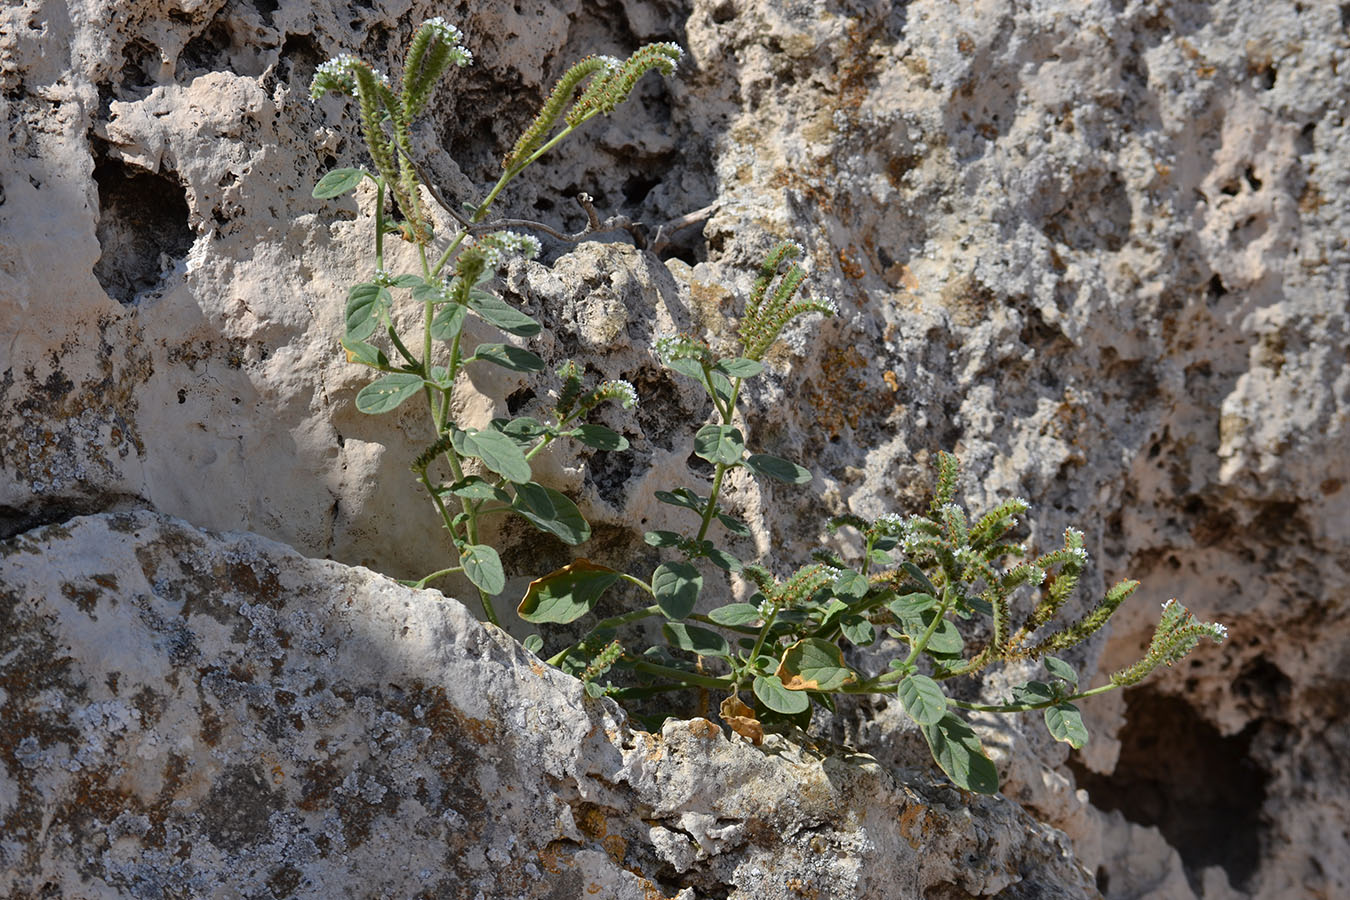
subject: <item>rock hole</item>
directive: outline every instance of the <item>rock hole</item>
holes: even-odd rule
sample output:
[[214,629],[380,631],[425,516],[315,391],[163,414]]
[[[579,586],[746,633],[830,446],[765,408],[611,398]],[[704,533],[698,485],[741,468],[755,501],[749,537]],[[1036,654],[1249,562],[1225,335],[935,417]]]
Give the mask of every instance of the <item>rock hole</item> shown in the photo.
[[1248,166],[1244,173],[1244,178],[1253,191],[1259,190],[1262,185],[1261,180],[1256,177],[1253,167]]
[[1221,187],[1221,193],[1228,196],[1234,196],[1238,194],[1240,189],[1238,182],[1234,181],[1230,181]]
[[94,274],[105,291],[124,305],[133,303],[137,295],[160,284],[167,273],[186,257],[195,236],[188,225],[189,209],[183,186],[164,173],[155,173],[108,157],[104,148],[96,146],[94,174],[99,196],[99,217],[96,234],[102,252],[94,267]]
[[1217,273],[1212,276],[1207,285],[1206,290],[1206,294],[1208,301],[1212,303],[1227,294],[1228,292],[1220,276]]
[[1350,31],[1350,4],[1342,4],[1339,9],[1340,15],[1340,20],[1343,30]]
[[725,24],[735,19],[737,15],[736,4],[727,0],[714,6],[710,12],[710,18],[714,24]]
[[640,175],[633,175],[626,180],[623,186],[623,193],[626,201],[633,206],[637,206],[644,200],[654,187],[661,183],[661,179],[657,177],[648,177]]
[[274,14],[280,6],[278,0],[254,0],[253,5],[261,17],[265,25],[271,28],[274,24]]
[[184,81],[184,75],[192,70],[209,72],[231,69],[228,52],[232,45],[232,36],[224,21],[218,17],[185,45],[178,59],[178,70],[175,76]]
[[1113,774],[1105,776],[1088,770],[1075,755],[1068,761],[1079,785],[1087,790],[1092,803],[1100,809],[1120,812],[1132,823],[1156,827],[1180,854],[1193,887],[1198,891],[1198,875],[1206,866],[1222,866],[1233,886],[1246,890],[1259,863],[1264,832],[1261,814],[1269,775],[1250,758],[1250,746],[1260,720],[1255,720],[1237,736],[1225,737],[1182,699],[1144,688],[1127,693],[1126,723],[1121,734],[1121,753]]

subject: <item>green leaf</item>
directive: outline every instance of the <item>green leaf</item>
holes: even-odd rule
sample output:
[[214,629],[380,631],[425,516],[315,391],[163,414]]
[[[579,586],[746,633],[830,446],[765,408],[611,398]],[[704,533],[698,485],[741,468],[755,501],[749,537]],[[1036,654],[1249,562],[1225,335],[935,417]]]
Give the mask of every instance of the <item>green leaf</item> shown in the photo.
[[492,471],[517,484],[529,482],[532,474],[530,465],[520,448],[511,438],[497,431],[465,431],[456,428],[452,430],[452,442],[460,455],[479,458]]
[[405,274],[397,276],[394,280],[394,286],[401,289],[415,289],[419,287],[426,287],[426,282],[422,277],[414,274]]
[[644,541],[648,544],[655,547],[666,547],[679,546],[683,539],[678,533],[664,530],[658,530],[645,532],[644,537]]
[[703,585],[703,577],[692,564],[684,562],[673,562],[660,565],[653,574],[651,584],[656,603],[670,620],[680,620],[691,614]]
[[620,434],[604,426],[596,424],[584,424],[572,431],[570,435],[583,444],[605,451],[621,451],[629,448],[629,442]]
[[359,341],[352,341],[345,337],[340,342],[346,352],[348,362],[361,364],[377,368],[388,367],[389,362],[385,354],[375,346]]
[[493,294],[480,290],[471,290],[467,306],[484,319],[503,331],[517,336],[528,337],[539,333],[542,329],[541,324],[529,316],[521,312]]
[[837,596],[855,599],[860,599],[865,596],[870,587],[868,579],[855,570],[847,569],[835,581],[832,589]]
[[354,189],[366,174],[361,168],[340,168],[328,172],[320,179],[312,191],[312,197],[318,199],[327,199],[344,194]]
[[727,552],[715,547],[708,546],[703,549],[703,556],[719,568],[729,572],[738,572],[742,570],[743,564],[738,558]]
[[709,618],[718,624],[728,626],[737,626],[744,625],[760,620],[760,614],[757,606],[747,603],[733,603],[713,610],[708,614]]
[[924,675],[916,674],[903,679],[897,686],[897,695],[906,711],[915,722],[923,726],[936,725],[947,712],[947,698],[936,681]]
[[765,370],[762,362],[741,357],[720,360],[714,368],[730,378],[749,378],[760,374]]
[[748,526],[744,523],[737,519],[719,512],[715,516],[721,524],[730,532],[735,535],[745,537],[751,536],[751,532]]
[[715,370],[711,372],[710,379],[715,390],[719,398],[725,402],[729,402],[732,392],[732,385],[725,375]]
[[549,429],[537,420],[532,417],[525,416],[512,419],[494,418],[491,422],[493,429],[513,439],[525,449],[531,446],[539,438],[549,433]]
[[654,494],[655,499],[661,502],[701,513],[704,500],[683,487],[671,492],[657,490]]
[[505,576],[500,559],[495,549],[487,545],[471,545],[465,546],[461,554],[461,563],[469,580],[476,586],[489,595],[496,595],[505,588]]
[[544,641],[540,635],[536,633],[532,633],[525,638],[522,642],[523,647],[533,653],[538,654],[542,649],[544,645]]
[[789,484],[806,484],[812,482],[812,476],[809,470],[787,460],[767,454],[752,454],[745,459],[745,465],[758,475],[771,478]]
[[1044,716],[1046,725],[1050,733],[1057,741],[1066,742],[1076,749],[1080,749],[1089,741],[1089,734],[1083,722],[1078,707],[1066,702],[1044,709]]
[[555,535],[567,543],[577,546],[590,538],[591,529],[575,504],[567,497],[554,489],[531,482],[516,485],[516,497],[512,505],[516,512],[542,530]]
[[850,614],[844,617],[839,624],[843,634],[849,641],[858,646],[867,646],[875,641],[875,629],[871,622],[863,616]]
[[702,627],[676,622],[668,622],[662,624],[662,631],[668,643],[675,648],[695,653],[700,656],[730,658],[730,649],[726,641],[720,634]]
[[1068,663],[1058,658],[1051,656],[1045,656],[1043,661],[1047,669],[1054,675],[1073,685],[1077,685],[1078,679],[1076,672]]
[[690,358],[682,357],[671,360],[665,361],[666,367],[696,380],[702,384],[704,379],[703,368],[699,362]]
[[754,679],[752,686],[754,694],[769,710],[786,715],[794,715],[806,711],[810,705],[810,697],[804,692],[787,690],[776,675],[757,675]]
[[1039,681],[1032,681],[1012,687],[1014,701],[1021,704],[1035,705],[1055,700],[1055,693],[1053,687],[1047,683]]
[[914,578],[920,587],[929,594],[935,597],[941,594],[929,579],[927,575],[918,566],[911,562],[907,561],[901,564],[901,569]]
[[454,339],[461,332],[466,315],[465,307],[457,303],[450,303],[442,306],[437,312],[433,318],[431,326],[432,339],[449,341]]
[[563,624],[570,623],[590,611],[604,591],[620,578],[620,573],[607,567],[595,564],[581,558],[566,566],[531,582],[518,608],[518,615],[527,622]]
[[393,373],[384,376],[367,385],[358,392],[355,403],[358,410],[367,414],[381,414],[392,410],[423,389],[424,381],[420,376],[409,373]]
[[744,440],[740,431],[732,426],[711,424],[701,427],[695,435],[694,444],[694,453],[704,459],[714,463],[731,464],[739,461],[744,453]]
[[380,325],[382,311],[387,311],[392,305],[392,296],[387,290],[372,283],[358,283],[349,290],[345,310],[345,339],[352,341],[363,341],[373,333]]
[[539,371],[545,368],[545,362],[535,354],[525,349],[498,343],[484,343],[477,346],[473,356],[465,361],[486,361],[511,370],[525,372]]
[[913,619],[936,606],[938,601],[933,595],[926,593],[909,593],[889,602],[886,607],[899,619]]
[[830,692],[857,681],[857,675],[844,663],[841,650],[836,644],[817,638],[804,638],[791,645],[784,653],[776,673],[787,689],[800,691],[809,690]]
[[[944,618],[930,638],[924,650],[935,656],[949,656],[960,655],[964,648],[964,640],[955,625],[949,620]],[[921,614],[922,628],[915,628],[911,633],[916,640],[931,623],[937,614],[937,610],[928,610]]]
[[936,724],[921,727],[935,761],[955,784],[963,789],[980,793],[991,794],[997,793],[999,785],[997,769],[992,761],[985,755],[978,738],[968,724],[948,711]]
[[456,496],[479,500],[494,499],[507,504],[510,500],[509,494],[479,476],[470,476],[449,486],[446,491]]

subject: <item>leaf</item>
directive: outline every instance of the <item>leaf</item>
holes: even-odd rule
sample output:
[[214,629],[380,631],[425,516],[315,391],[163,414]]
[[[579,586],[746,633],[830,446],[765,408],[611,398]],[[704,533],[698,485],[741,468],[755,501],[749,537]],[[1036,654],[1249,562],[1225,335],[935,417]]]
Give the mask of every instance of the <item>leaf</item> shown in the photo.
[[349,291],[346,303],[344,322],[346,339],[352,341],[363,341],[377,329],[381,321],[381,311],[389,309],[392,305],[392,296],[387,290],[372,283],[360,283],[352,286]]
[[810,705],[810,698],[804,692],[787,690],[776,675],[758,675],[754,678],[752,686],[754,694],[770,710],[785,715],[794,715],[806,711]]
[[752,454],[744,460],[746,466],[759,475],[790,484],[806,484],[812,482],[812,476],[809,470],[787,460],[767,454]]
[[352,341],[345,337],[341,341],[349,363],[356,363],[378,368],[388,367],[389,363],[385,354],[375,346],[359,341]]
[[654,498],[663,503],[684,508],[701,513],[704,500],[683,487],[672,492],[658,491],[654,492]]
[[841,620],[840,625],[843,634],[849,641],[858,646],[868,646],[875,641],[875,628],[869,620],[859,615],[847,615]]
[[624,436],[602,425],[594,424],[584,424],[572,431],[570,435],[583,444],[605,451],[621,451],[629,448],[629,443]]
[[742,570],[743,564],[738,558],[727,552],[715,547],[709,546],[704,548],[703,555],[712,563],[725,571],[732,572],[738,572]]
[[1066,702],[1044,709],[1044,716],[1046,725],[1050,733],[1057,741],[1066,742],[1076,749],[1080,749],[1089,741],[1089,734],[1077,707]]
[[454,339],[461,332],[466,315],[465,307],[457,303],[450,303],[442,306],[433,318],[431,328],[432,339],[449,341]]
[[527,622],[565,624],[573,621],[589,612],[604,591],[620,578],[620,573],[610,568],[592,563],[582,557],[570,564],[531,582],[518,608],[518,615]]
[[487,594],[496,595],[505,588],[505,576],[500,559],[495,549],[487,545],[471,545],[465,546],[461,554],[461,563],[469,580]]
[[923,588],[927,593],[935,597],[940,593],[927,576],[918,566],[911,562],[907,561],[901,564],[901,568],[908,574],[915,579],[919,586]]
[[327,199],[342,195],[354,189],[366,174],[361,168],[340,168],[328,172],[321,178],[312,190],[312,197],[318,199]]
[[743,437],[740,431],[732,426],[708,424],[701,427],[695,435],[694,444],[694,451],[696,455],[711,462],[729,465],[740,460],[745,450]]
[[735,535],[745,537],[751,536],[751,532],[748,526],[741,521],[728,515],[719,512],[715,516],[721,524],[730,532]]
[[1040,681],[1031,681],[1024,684],[1015,686],[1012,689],[1014,700],[1021,704],[1035,705],[1055,700],[1055,692],[1051,685]]
[[471,290],[468,300],[468,307],[484,319],[503,331],[517,336],[528,337],[539,333],[542,329],[541,324],[529,316],[521,312],[493,294],[480,290]]
[[811,690],[829,692],[857,681],[857,676],[843,661],[841,649],[835,644],[818,638],[804,638],[791,645],[784,653],[776,674],[786,689],[796,691]]
[[757,606],[747,603],[733,603],[713,610],[708,614],[709,618],[718,624],[726,626],[737,626],[744,625],[760,620],[760,614]]
[[1077,685],[1078,679],[1076,672],[1068,663],[1058,658],[1051,656],[1045,656],[1043,661],[1047,669],[1054,675],[1073,685]]
[[543,648],[544,642],[541,636],[536,633],[532,633],[525,638],[522,642],[523,647],[533,653],[538,654]]
[[755,715],[754,710],[733,694],[721,702],[719,709],[720,718],[737,734],[748,739],[756,746],[762,744],[764,733],[762,724]]
[[695,566],[686,562],[673,562],[660,565],[653,574],[651,583],[656,602],[663,614],[672,620],[680,620],[692,613],[703,584],[703,578]]
[[913,720],[920,725],[929,726],[937,724],[947,712],[947,698],[936,681],[924,675],[916,674],[908,676],[897,685],[897,695],[906,711]]
[[978,738],[968,724],[948,711],[936,724],[921,727],[936,762],[958,787],[975,792],[989,794],[997,793],[999,784],[997,769],[992,761],[985,755]]
[[415,288],[426,285],[425,280],[420,276],[408,273],[397,276],[394,280],[394,286],[403,289]]
[[702,365],[696,360],[685,357],[664,361],[666,367],[703,383],[704,377]]
[[499,343],[484,343],[477,346],[473,356],[465,361],[485,361],[515,371],[528,372],[539,371],[545,368],[545,362],[535,354],[525,349]]
[[537,420],[532,417],[525,416],[512,419],[494,418],[491,422],[493,429],[511,438],[524,449],[529,447],[539,438],[549,433],[549,429]]
[[714,368],[730,378],[749,378],[760,374],[765,370],[762,362],[741,357],[720,360]]
[[393,373],[384,376],[367,385],[358,392],[355,403],[358,410],[367,414],[381,414],[392,410],[423,389],[424,381],[420,376],[409,373]]
[[655,547],[666,547],[679,546],[683,539],[678,533],[664,530],[649,531],[644,533],[644,541],[648,544]]
[[456,496],[472,499],[495,499],[506,504],[510,499],[509,494],[479,476],[467,476],[466,478],[449,486],[446,491]]
[[868,579],[855,570],[847,569],[835,581],[832,589],[837,596],[855,599],[860,599],[865,596],[870,587]]
[[725,658],[730,660],[730,649],[726,641],[720,634],[702,627],[676,622],[668,622],[662,624],[662,631],[668,643],[675,648],[695,653],[700,656]]
[[[964,641],[959,631],[953,623],[944,617],[942,621],[929,639],[924,651],[936,656],[952,656],[961,654],[964,648]],[[922,627],[915,627],[910,633],[917,640],[931,623],[937,614],[937,610],[928,610],[921,614]]]
[[573,501],[554,489],[531,482],[516,484],[516,497],[512,504],[513,509],[540,529],[556,536],[569,544],[578,545],[589,539],[591,532],[590,527]]
[[929,593],[909,593],[889,602],[886,607],[898,618],[903,620],[917,618],[924,612],[933,608],[937,603],[936,598]]
[[486,467],[510,481],[519,484],[529,482],[532,474],[530,465],[520,448],[511,438],[496,431],[467,431],[455,428],[451,433],[454,446],[461,456],[469,456],[481,459]]

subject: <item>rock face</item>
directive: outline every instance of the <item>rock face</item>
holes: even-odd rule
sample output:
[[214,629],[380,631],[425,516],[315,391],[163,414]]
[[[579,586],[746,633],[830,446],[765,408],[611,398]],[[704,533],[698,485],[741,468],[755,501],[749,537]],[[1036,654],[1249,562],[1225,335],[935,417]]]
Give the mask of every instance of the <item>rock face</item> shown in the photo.
[[[789,569],[819,542],[823,514],[909,512],[924,502],[931,452],[951,448],[965,460],[972,507],[1020,494],[1034,501],[1033,541],[1048,545],[1069,522],[1084,526],[1097,567],[1085,581],[1095,590],[1125,575],[1143,580],[1142,598],[1074,662],[1113,669],[1138,652],[1160,601],[1170,596],[1231,627],[1232,641],[1132,694],[1091,704],[1094,742],[1073,757],[1014,726],[1003,752],[1005,792],[1068,834],[1109,897],[1341,896],[1350,893],[1350,796],[1340,762],[1350,751],[1345,660],[1350,654],[1350,454],[1350,244],[1350,146],[1344,85],[1350,15],[1337,3],[1154,0],[789,3],[767,0],[482,3],[458,12],[433,3],[264,0],[21,0],[0,14],[0,465],[0,535],[84,513],[146,507],[210,528],[251,530],[314,555],[410,577],[444,565],[440,530],[405,467],[428,439],[416,416],[362,417],[352,404],[363,379],[336,348],[346,286],[369,275],[370,197],[315,202],[308,189],[327,168],[361,162],[360,138],[334,99],[310,104],[307,83],[321,60],[348,51],[389,67],[418,21],[439,13],[462,25],[478,61],[441,87],[413,141],[447,196],[469,200],[495,179],[501,157],[560,71],[588,51],[623,55],[643,40],[678,40],[690,53],[675,79],[644,81],[636,101],[597,122],[510,188],[501,210],[573,229],[583,221],[568,196],[588,190],[602,209],[657,223],[715,203],[706,227],[681,232],[663,258],[620,245],[550,246],[547,263],[516,266],[504,281],[506,293],[549,325],[532,347],[551,362],[568,355],[638,386],[643,405],[607,420],[633,443],[628,455],[560,452],[545,462],[551,483],[576,495],[597,529],[589,556],[638,568],[653,558],[638,535],[672,515],[651,493],[699,478],[679,429],[707,412],[687,385],[657,366],[650,337],[671,328],[725,337],[758,256],[773,238],[797,238],[812,256],[811,289],[836,298],[843,313],[818,331],[802,328],[747,397],[747,434],[754,447],[798,459],[818,474],[807,494],[735,481],[728,495],[755,531],[741,553]],[[891,765],[909,758],[892,710],[863,710],[836,729]],[[530,532],[499,533],[515,587],[571,555]],[[468,412],[485,417],[548,392],[548,383],[484,382]]]
[[772,735],[762,749],[728,738],[708,720],[670,721],[659,735],[631,730],[613,701],[587,699],[579,682],[543,665],[503,632],[476,622],[459,603],[432,591],[411,591],[367,570],[306,559],[285,546],[251,535],[216,535],[160,515],[138,512],[83,517],[0,544],[0,893],[7,897],[304,897],[753,898],[989,895],[1070,898],[1096,895],[1063,838],[1003,799],[969,800],[920,770],[898,783],[869,757],[817,751]]

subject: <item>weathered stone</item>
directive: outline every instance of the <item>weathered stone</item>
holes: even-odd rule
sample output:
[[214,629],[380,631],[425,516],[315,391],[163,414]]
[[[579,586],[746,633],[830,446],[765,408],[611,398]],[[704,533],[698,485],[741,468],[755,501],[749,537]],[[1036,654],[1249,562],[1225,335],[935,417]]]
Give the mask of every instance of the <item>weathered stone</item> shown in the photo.
[[139,511],[88,517],[30,532],[0,546],[0,893],[6,896],[153,897],[704,897],[756,898],[986,895],[1078,898],[1095,894],[1060,833],[1036,822],[1007,799],[966,797],[923,769],[908,771],[900,782],[870,758],[772,735],[758,749],[701,718],[668,722],[659,735],[633,730],[613,702],[587,699],[580,683],[544,665],[499,630],[480,624],[457,602],[432,591],[412,591],[366,570],[310,559],[257,535],[204,533],[179,520]]

